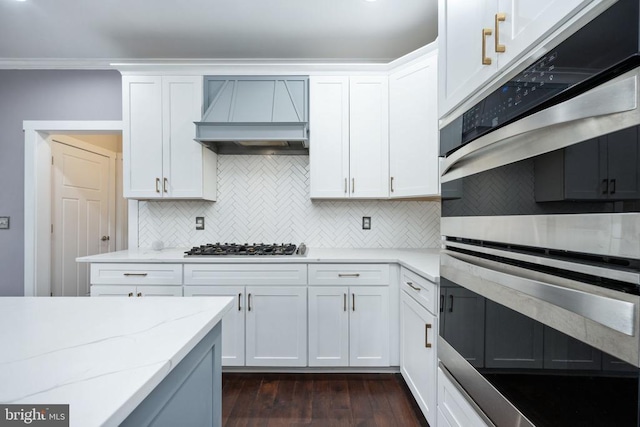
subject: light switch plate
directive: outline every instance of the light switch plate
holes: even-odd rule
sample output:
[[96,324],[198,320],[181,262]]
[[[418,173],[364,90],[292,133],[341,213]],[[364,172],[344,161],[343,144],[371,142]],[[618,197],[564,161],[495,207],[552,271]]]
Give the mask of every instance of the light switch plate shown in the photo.
[[2,216],[4,217],[0,217],[0,229],[9,229],[10,227],[10,217],[8,217]]

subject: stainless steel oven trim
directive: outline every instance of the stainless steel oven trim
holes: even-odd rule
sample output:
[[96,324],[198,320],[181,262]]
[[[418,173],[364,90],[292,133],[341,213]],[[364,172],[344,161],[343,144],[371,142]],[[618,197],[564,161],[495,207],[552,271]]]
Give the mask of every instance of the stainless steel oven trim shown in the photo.
[[498,256],[524,262],[566,270],[620,281],[636,285],[640,285],[640,273],[600,267],[582,263],[576,263],[550,258],[543,257],[479,246],[450,241],[445,242],[446,247],[450,247],[464,249],[485,254]]
[[612,294],[617,292],[603,289],[600,294],[587,292],[579,289],[562,286],[562,282],[580,284],[568,279],[558,278],[556,283],[552,283],[554,276],[503,264],[468,255],[455,253],[445,250],[441,255],[441,276],[492,300],[619,358],[639,367],[638,317],[636,313],[640,304],[637,297],[620,293],[620,299],[601,294],[607,292]]
[[479,138],[462,147],[444,160],[441,179],[443,183],[559,149],[595,137],[640,124],[640,109],[638,109],[638,81],[640,70],[637,68],[576,97],[524,118]]
[[617,213],[609,214],[532,215],[492,216],[446,217],[441,218],[441,234],[445,236],[465,238],[536,247],[636,259],[640,258],[640,213]]
[[438,356],[444,372],[460,392],[465,396],[476,411],[489,425],[503,426],[536,427],[531,422],[469,363],[442,337],[438,335]]

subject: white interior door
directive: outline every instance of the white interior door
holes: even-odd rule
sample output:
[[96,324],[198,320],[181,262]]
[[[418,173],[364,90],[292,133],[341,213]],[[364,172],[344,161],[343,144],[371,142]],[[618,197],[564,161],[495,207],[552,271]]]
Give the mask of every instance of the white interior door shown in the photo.
[[52,141],[51,145],[53,154],[52,181],[52,296],[84,296],[89,294],[89,265],[75,262],[77,257],[97,254],[111,251],[112,241],[109,237],[114,227],[110,206],[114,206],[113,175],[113,160],[104,155]]

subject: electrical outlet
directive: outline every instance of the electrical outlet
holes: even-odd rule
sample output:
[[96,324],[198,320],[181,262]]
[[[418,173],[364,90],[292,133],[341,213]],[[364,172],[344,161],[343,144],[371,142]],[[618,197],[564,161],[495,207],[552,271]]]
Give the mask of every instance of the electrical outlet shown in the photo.
[[196,217],[196,230],[204,230],[205,228],[205,218],[203,217]]
[[371,217],[366,217],[366,216],[362,218],[362,229],[365,230],[370,230],[371,228]]

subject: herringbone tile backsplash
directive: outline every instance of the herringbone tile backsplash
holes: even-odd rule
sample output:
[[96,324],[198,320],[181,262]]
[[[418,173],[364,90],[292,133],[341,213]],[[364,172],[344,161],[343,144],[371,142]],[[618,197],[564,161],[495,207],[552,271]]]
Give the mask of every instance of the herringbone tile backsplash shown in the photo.
[[[226,242],[279,242],[306,243],[309,247],[370,248],[440,248],[440,203],[419,201],[312,201],[309,197],[309,156],[245,156],[219,155],[218,160],[218,202],[184,201],[139,202],[139,247],[150,247],[154,241],[162,241],[166,247],[188,247],[205,243]],[[195,216],[204,216],[206,228],[201,231],[195,230]],[[362,216],[372,217],[372,230],[362,230]]]

